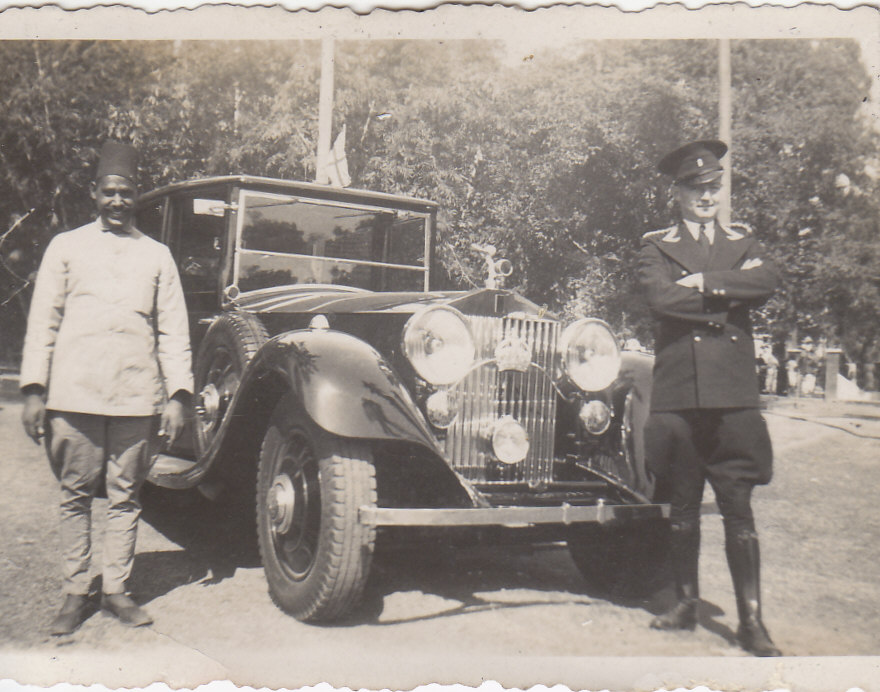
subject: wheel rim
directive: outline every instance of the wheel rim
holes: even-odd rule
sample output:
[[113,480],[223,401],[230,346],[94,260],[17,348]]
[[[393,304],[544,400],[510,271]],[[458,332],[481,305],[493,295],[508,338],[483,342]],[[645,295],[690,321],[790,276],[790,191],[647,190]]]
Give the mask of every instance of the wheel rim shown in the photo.
[[303,580],[310,572],[315,562],[320,532],[321,504],[318,465],[308,441],[302,433],[294,431],[277,451],[271,481],[265,494],[266,520],[271,537],[274,553],[281,567],[288,577],[297,581]]
[[195,406],[200,439],[206,447],[213,438],[234,394],[238,387],[241,375],[238,363],[233,354],[224,348],[217,348],[213,354]]

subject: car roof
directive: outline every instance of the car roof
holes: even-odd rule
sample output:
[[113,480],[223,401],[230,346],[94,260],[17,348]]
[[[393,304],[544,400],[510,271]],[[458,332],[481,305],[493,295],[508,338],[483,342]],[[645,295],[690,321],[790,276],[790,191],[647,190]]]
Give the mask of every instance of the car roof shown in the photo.
[[177,193],[197,191],[204,188],[242,186],[263,191],[287,194],[300,194],[312,198],[359,204],[378,205],[387,205],[406,209],[411,211],[432,212],[438,208],[438,204],[432,201],[406,196],[346,188],[338,188],[327,185],[274,178],[245,175],[230,175],[203,178],[169,184],[140,195],[139,204],[146,204],[159,197]]

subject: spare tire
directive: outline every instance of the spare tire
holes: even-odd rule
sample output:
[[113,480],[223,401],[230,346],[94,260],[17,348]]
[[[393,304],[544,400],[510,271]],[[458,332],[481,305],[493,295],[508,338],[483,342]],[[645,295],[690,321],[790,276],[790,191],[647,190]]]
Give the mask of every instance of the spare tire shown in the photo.
[[207,450],[211,447],[229,407],[230,402],[239,385],[245,368],[269,337],[268,332],[257,315],[241,311],[224,313],[216,318],[207,331],[198,351],[194,375],[195,389],[194,439],[197,458],[201,459]]

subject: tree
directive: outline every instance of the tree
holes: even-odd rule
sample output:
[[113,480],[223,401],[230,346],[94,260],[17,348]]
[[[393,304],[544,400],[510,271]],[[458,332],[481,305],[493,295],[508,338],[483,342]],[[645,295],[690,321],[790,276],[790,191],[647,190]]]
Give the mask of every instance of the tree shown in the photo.
[[[336,45],[335,131],[346,125],[348,159],[354,187],[426,197],[441,203],[439,256],[448,288],[482,285],[482,260],[470,244],[491,243],[517,267],[508,284],[565,315],[591,314],[605,319],[624,336],[649,337],[650,320],[634,278],[640,235],[674,221],[667,182],[654,169],[659,156],[685,140],[713,136],[717,129],[717,44],[713,41],[586,41],[524,60],[513,59],[500,41],[339,41]],[[87,193],[98,146],[108,135],[133,140],[144,152],[143,188],[197,176],[244,173],[309,180],[314,179],[320,42],[134,42],[54,41],[0,43],[0,83],[9,105],[0,115],[0,228],[16,227],[0,244],[3,335],[1,358],[13,362],[21,341],[27,290],[20,291],[53,233],[83,223],[94,212]],[[784,289],[759,313],[760,326],[781,338],[796,331],[835,339],[862,359],[877,358],[878,227],[878,134],[858,114],[869,85],[855,42],[843,40],[733,41],[734,138],[732,152],[734,217],[753,227],[783,271]]]

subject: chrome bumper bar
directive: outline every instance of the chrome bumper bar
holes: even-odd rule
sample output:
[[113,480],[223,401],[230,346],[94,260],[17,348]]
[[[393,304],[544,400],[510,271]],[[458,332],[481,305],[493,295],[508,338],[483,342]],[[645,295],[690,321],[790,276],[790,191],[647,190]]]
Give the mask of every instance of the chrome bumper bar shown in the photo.
[[359,511],[360,523],[371,526],[501,526],[512,528],[519,528],[545,524],[605,523],[615,521],[629,521],[668,518],[670,510],[669,504],[638,504],[630,505],[606,504],[600,500],[595,506],[574,506],[567,504],[550,507],[447,508],[397,508],[361,507]]

